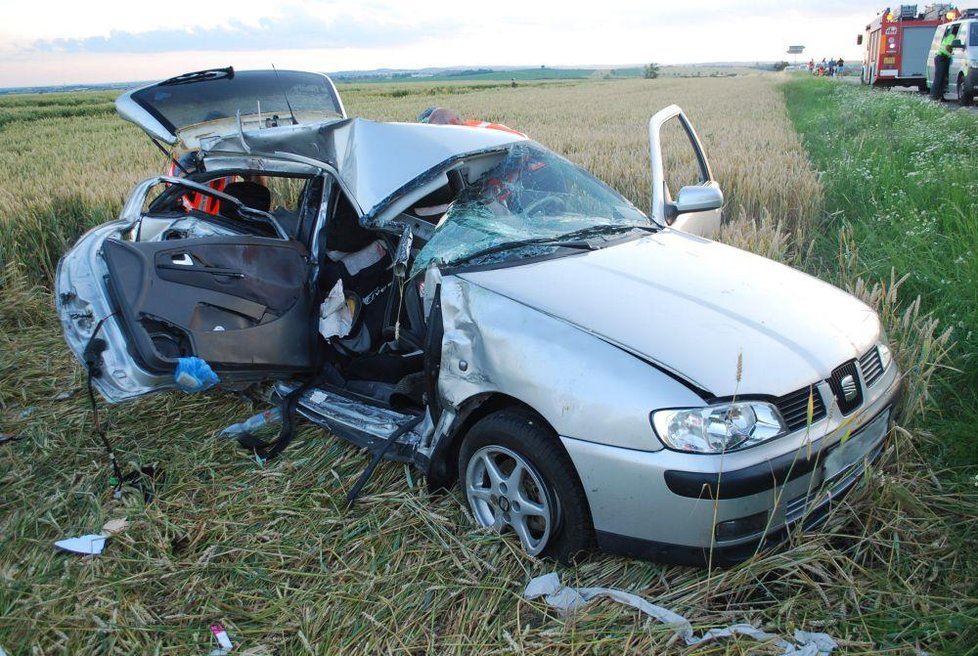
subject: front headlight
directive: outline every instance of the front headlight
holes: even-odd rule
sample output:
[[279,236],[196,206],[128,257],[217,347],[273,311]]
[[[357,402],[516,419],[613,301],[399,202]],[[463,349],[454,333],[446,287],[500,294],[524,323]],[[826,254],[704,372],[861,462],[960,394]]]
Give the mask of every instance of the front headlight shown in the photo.
[[891,350],[888,345],[889,341],[887,333],[885,329],[881,329],[878,347],[878,353],[880,358],[883,371],[885,371],[893,361],[893,355]]
[[886,343],[881,342],[878,347],[878,351],[883,369],[885,371],[893,361],[893,357],[892,352]]
[[978,59],[969,59],[967,63],[970,68],[978,68]]
[[683,451],[703,453],[717,453],[752,446],[786,433],[787,429],[776,408],[768,403],[756,401],[743,401],[699,408],[659,410],[652,413],[652,424],[657,435],[668,447]]

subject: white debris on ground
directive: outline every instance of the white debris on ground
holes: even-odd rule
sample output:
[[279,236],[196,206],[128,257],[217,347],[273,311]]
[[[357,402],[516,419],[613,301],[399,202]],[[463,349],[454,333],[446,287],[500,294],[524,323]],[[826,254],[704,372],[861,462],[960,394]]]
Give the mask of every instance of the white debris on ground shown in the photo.
[[215,624],[210,626],[210,631],[218,643],[219,647],[212,650],[208,656],[225,656],[233,650],[233,645],[224,627],[220,624]]
[[102,552],[107,537],[100,534],[91,534],[82,536],[68,538],[54,542],[56,547],[69,552],[85,555],[97,555]]
[[98,555],[103,551],[107,538],[122,532],[128,528],[128,520],[121,518],[107,521],[103,526],[100,534],[91,534],[63,539],[55,542],[55,546],[63,550],[84,555]]
[[831,653],[839,645],[826,633],[812,633],[796,630],[793,643],[776,635],[764,632],[749,624],[736,624],[723,628],[710,629],[700,636],[695,636],[691,623],[684,617],[670,610],[651,603],[637,595],[612,588],[596,587],[576,588],[562,585],[558,573],[551,573],[533,578],[525,588],[523,595],[525,599],[530,600],[543,596],[547,604],[566,615],[572,614],[595,598],[604,597],[632,607],[664,624],[669,626],[690,646],[718,639],[741,635],[760,641],[772,641],[785,655],[800,656],[823,656]]

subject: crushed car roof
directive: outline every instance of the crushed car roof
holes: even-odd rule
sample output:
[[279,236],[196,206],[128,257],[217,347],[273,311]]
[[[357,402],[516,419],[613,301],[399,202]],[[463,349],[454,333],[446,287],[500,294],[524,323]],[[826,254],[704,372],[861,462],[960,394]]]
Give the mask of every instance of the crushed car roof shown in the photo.
[[514,133],[494,129],[463,126],[376,122],[360,118],[329,122],[253,130],[203,143],[202,148],[206,155],[241,154],[308,158],[334,167],[363,213],[368,214],[413,181],[439,166],[465,155],[497,149],[527,139]]

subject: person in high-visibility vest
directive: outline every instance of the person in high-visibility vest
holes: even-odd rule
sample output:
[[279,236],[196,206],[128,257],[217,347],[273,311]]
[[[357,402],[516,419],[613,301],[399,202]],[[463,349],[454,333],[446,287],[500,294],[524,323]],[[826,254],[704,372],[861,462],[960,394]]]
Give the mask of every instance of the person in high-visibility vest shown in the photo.
[[948,29],[934,57],[934,67],[935,71],[930,92],[930,99],[937,101],[943,101],[945,90],[948,80],[948,75],[952,54],[952,45],[957,37],[958,24]]
[[465,120],[460,117],[458,113],[450,109],[432,106],[424,110],[418,117],[418,122],[422,123],[444,125],[463,125],[471,127],[486,128],[500,130],[512,133],[521,136],[526,136],[525,134],[502,124],[474,119]]

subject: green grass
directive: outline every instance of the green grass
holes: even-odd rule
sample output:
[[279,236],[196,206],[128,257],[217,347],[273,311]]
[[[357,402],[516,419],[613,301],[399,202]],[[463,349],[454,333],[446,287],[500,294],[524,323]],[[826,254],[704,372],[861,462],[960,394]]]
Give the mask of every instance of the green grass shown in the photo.
[[[921,442],[923,456],[934,464],[934,476],[948,493],[978,486],[978,447],[974,428],[978,419],[978,363],[974,358],[978,344],[978,114],[942,107],[915,95],[872,91],[861,87],[808,78],[793,80],[784,86],[788,111],[820,176],[824,192],[825,215],[814,233],[808,269],[822,277],[844,285],[857,277],[870,280],[903,280],[899,285],[903,300],[916,298],[916,308],[932,317],[931,326],[950,327],[952,340],[947,357],[928,387],[931,398],[918,401],[934,409],[919,428],[932,437]],[[978,557],[973,550],[978,533],[974,522],[948,522],[946,538],[958,545],[964,595],[974,595],[978,587]],[[978,608],[972,603],[969,610],[940,622],[948,630],[962,630],[974,637],[978,620]],[[890,635],[903,631],[899,613],[879,617],[869,625],[875,635]],[[968,651],[964,639],[948,652]],[[906,372],[910,379],[918,374],[912,367]]]
[[893,271],[908,275],[901,289],[903,298],[921,296],[923,308],[953,330],[952,366],[960,371],[946,373],[934,391],[940,414],[931,421],[930,430],[940,436],[933,449],[936,460],[962,477],[973,477],[978,460],[975,427],[978,423],[978,364],[973,356],[978,350],[978,115],[966,111],[951,111],[912,94],[871,92],[865,88],[809,78],[788,83],[785,90],[789,112],[818,171],[825,191],[826,224],[817,233],[815,253],[820,256],[819,272],[832,276],[837,269],[840,244],[838,227],[847,226],[860,257],[852,264],[872,279],[888,279]]

